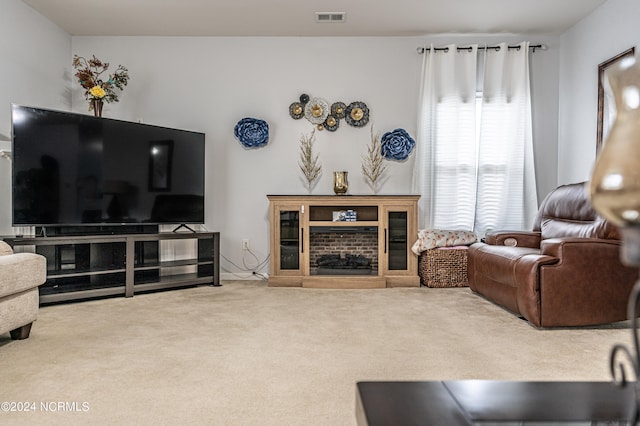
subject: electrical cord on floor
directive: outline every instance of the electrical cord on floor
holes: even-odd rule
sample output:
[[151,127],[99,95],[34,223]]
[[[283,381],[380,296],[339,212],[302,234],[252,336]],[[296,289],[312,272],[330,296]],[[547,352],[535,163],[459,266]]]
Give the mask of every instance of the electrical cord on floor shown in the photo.
[[[263,280],[268,280],[268,276],[265,274],[257,272],[256,271],[264,267],[268,264],[270,258],[270,254],[267,254],[267,257],[261,263],[257,256],[249,249],[243,250],[242,267],[236,264],[221,253],[220,256],[229,263],[239,270],[243,272],[251,272],[253,276],[255,276]],[[246,254],[247,252],[258,262],[254,267],[247,265],[246,258]],[[239,276],[237,272],[229,270],[225,268],[221,264],[221,269],[239,278],[247,278],[240,275]],[[209,232],[204,224],[200,224],[200,228],[207,232]]]
[[268,281],[268,276],[264,274],[260,273],[254,271],[253,274],[262,280],[266,281],[267,279]]
[[[250,249],[245,249],[247,250],[243,250],[243,252],[242,263],[245,268],[251,270],[259,269],[259,267],[263,266],[264,262],[263,261],[262,265],[258,258]],[[247,253],[251,254],[251,255],[255,260],[259,264],[253,267],[247,265],[246,259],[246,255]]]
[[[261,273],[255,271],[264,267],[269,262],[270,254],[261,263],[255,254],[250,250],[244,250],[250,253],[259,263],[252,267],[246,264],[245,254],[243,254],[243,258],[242,260],[243,266],[240,266],[235,263],[222,254],[221,255],[222,258],[239,270],[245,272],[250,272],[254,275],[263,280],[267,280],[269,278],[267,276]],[[237,274],[236,272],[228,270],[222,266],[222,269],[234,275],[239,278],[244,278]]]

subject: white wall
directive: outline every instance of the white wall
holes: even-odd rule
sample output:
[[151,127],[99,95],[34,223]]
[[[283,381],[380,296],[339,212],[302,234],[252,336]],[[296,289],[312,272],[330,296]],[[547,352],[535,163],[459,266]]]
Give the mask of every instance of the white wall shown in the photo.
[[[0,133],[10,134],[10,102],[60,109],[72,109],[86,112],[86,104],[76,83],[70,79],[72,54],[95,55],[115,65],[121,63],[130,69],[131,81],[117,104],[106,105],[105,116],[205,131],[209,145],[207,185],[208,199],[207,228],[222,231],[222,252],[234,262],[241,263],[240,239],[248,238],[261,261],[268,253],[267,193],[304,193],[297,166],[299,134],[311,131],[311,125],[304,120],[295,121],[288,117],[287,107],[303,92],[326,98],[329,102],[362,100],[372,108],[371,121],[379,132],[402,127],[415,134],[415,107],[421,56],[415,53],[416,46],[432,42],[437,44],[528,40],[548,44],[549,50],[531,56],[533,87],[534,136],[539,194],[543,196],[558,184],[588,179],[595,159],[597,95],[597,64],[640,42],[640,3],[635,0],[610,0],[560,37],[443,35],[431,37],[383,38],[136,38],[71,37],[18,0],[3,0],[0,7]],[[319,132],[317,146],[325,172],[314,193],[331,194],[330,171],[341,169],[350,171],[350,194],[364,193],[368,190],[360,174],[360,157],[369,139],[369,128],[355,129],[344,125],[335,133]],[[233,125],[245,115],[266,119],[271,127],[271,141],[265,149],[244,150],[233,136]],[[404,193],[409,191],[412,158],[406,163],[392,164],[382,193]],[[7,160],[0,159],[0,200],[10,200],[10,171]],[[0,235],[11,232],[10,204],[0,202]],[[226,269],[236,270],[226,262]]]
[[637,54],[640,41],[640,3],[636,0],[609,0],[567,32],[561,37],[560,62],[560,91],[558,184],[589,180],[594,163],[596,151],[598,64],[635,45]]
[[[57,109],[68,110],[71,104],[69,66],[71,47],[71,36],[66,33],[19,0],[1,0],[0,8],[0,133],[9,136],[11,132],[11,103],[40,106]],[[11,171],[10,164],[5,158],[0,158],[0,223],[0,235],[11,234]],[[10,149],[10,142],[0,142],[0,149]]]
[[[288,106],[304,93],[325,98],[329,103],[359,101],[367,103],[375,130],[383,132],[402,127],[415,136],[417,95],[422,58],[415,49],[433,39],[410,37],[386,38],[253,38],[73,37],[72,52],[81,55],[94,55],[114,65],[122,64],[129,69],[131,78],[118,103],[105,105],[104,116],[129,120],[143,119],[147,123],[204,131],[207,139],[207,199],[206,228],[221,231],[221,252],[231,262],[242,266],[241,239],[249,238],[252,250],[261,261],[267,258],[269,230],[267,194],[302,194],[306,192],[298,167],[300,134],[312,132],[313,127],[306,119],[294,120],[288,115]],[[532,55],[537,139],[536,158],[541,168],[538,177],[543,194],[555,186],[557,118],[557,38],[513,37],[489,40],[517,42],[528,39],[550,45],[550,50]],[[313,194],[333,194],[331,172],[346,169],[349,173],[349,194],[368,194],[369,190],[360,172],[361,158],[370,139],[370,126],[355,129],[342,122],[337,132],[316,132],[316,146],[324,172]],[[265,148],[245,150],[233,136],[234,125],[244,116],[265,119],[270,125],[270,142]],[[379,193],[404,194],[410,191],[413,156],[405,163],[389,163],[388,178]],[[73,82],[73,110],[84,112],[87,106],[79,86]],[[436,43],[456,41],[463,44],[475,41],[479,38],[454,36],[434,39]],[[226,272],[239,270],[225,259],[221,265]],[[249,265],[257,263],[255,259],[247,257]]]
[[[322,97],[330,101],[365,101],[371,109],[371,121],[376,131],[384,132],[400,127],[415,135],[417,95],[422,58],[415,49],[423,44],[517,42],[525,40],[547,44],[550,50],[532,55],[534,126],[539,192],[544,195],[555,185],[557,164],[556,152],[558,47],[556,37],[451,35],[432,37],[368,38],[254,38],[71,37],[18,0],[3,0],[0,4],[0,52],[4,59],[0,65],[0,133],[10,134],[10,102],[89,113],[80,88],[72,78],[71,59],[74,53],[89,56],[93,54],[113,65],[122,64],[130,69],[131,80],[118,103],[105,105],[104,116],[202,131],[207,133],[207,229],[222,231],[222,254],[236,265],[242,265],[241,239],[250,238],[252,250],[261,261],[267,258],[269,229],[267,194],[304,193],[305,189],[298,167],[299,136],[314,129],[306,120],[292,120],[287,107],[303,93]],[[313,194],[332,194],[331,171],[349,170],[350,194],[368,194],[369,190],[360,173],[361,157],[370,139],[370,126],[358,129],[343,124],[335,133],[317,132],[316,150],[320,155],[324,173]],[[247,116],[265,119],[271,126],[270,144],[261,149],[245,150],[233,136],[233,127],[238,120]],[[410,192],[412,157],[404,163],[390,163],[387,178],[379,193],[398,194]],[[0,199],[10,200],[10,170],[8,161],[0,158]],[[0,234],[11,233],[11,208],[9,203],[0,203]],[[226,271],[239,271],[231,262],[222,261]],[[248,264],[256,264],[255,259],[247,258]]]
[[[147,123],[197,130],[206,132],[206,187],[207,195],[206,228],[221,231],[222,254],[236,264],[242,265],[241,239],[249,239],[252,250],[261,261],[267,257],[269,231],[267,194],[298,194],[306,192],[298,167],[300,135],[315,129],[306,119],[292,120],[287,109],[303,93],[324,98],[329,102],[364,101],[371,110],[370,121],[379,132],[402,127],[414,134],[420,57],[416,52],[417,40],[410,38],[252,38],[73,37],[73,54],[94,55],[115,65],[121,63],[129,69],[131,79],[119,102],[105,105],[104,116],[133,120],[141,118]],[[355,129],[343,122],[336,132],[316,132],[316,150],[320,155],[323,174],[313,194],[332,194],[332,170],[349,171],[349,194],[369,193],[360,173],[361,157],[370,138],[370,126]],[[265,119],[270,124],[270,141],[266,147],[249,150],[243,148],[233,135],[234,126],[243,116]],[[390,163],[388,179],[380,193],[406,193],[410,190],[411,159],[405,163]],[[78,86],[73,84],[73,110],[86,111],[86,103]],[[233,265],[223,260],[225,270],[237,271]],[[256,264],[255,258],[246,258],[250,264]]]

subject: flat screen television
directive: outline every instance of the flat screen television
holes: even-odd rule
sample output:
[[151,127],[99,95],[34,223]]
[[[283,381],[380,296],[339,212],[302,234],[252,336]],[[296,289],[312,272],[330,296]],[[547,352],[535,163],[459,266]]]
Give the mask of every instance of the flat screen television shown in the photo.
[[13,226],[62,226],[118,224],[204,224],[204,183],[205,133],[170,128],[74,113],[23,106],[12,104],[12,184]]

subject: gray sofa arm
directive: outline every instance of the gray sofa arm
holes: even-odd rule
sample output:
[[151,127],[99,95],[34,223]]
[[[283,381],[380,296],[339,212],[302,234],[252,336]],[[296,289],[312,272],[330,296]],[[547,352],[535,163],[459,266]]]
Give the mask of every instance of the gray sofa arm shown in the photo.
[[35,253],[19,253],[13,254],[12,248],[0,240],[0,334],[10,332],[12,339],[17,340],[25,339],[29,337],[32,323],[37,319],[39,304],[39,297],[38,286],[44,283],[46,279],[46,257]]
[[38,287],[46,281],[46,257],[33,253],[18,253],[0,256],[0,298],[25,291],[29,289]]

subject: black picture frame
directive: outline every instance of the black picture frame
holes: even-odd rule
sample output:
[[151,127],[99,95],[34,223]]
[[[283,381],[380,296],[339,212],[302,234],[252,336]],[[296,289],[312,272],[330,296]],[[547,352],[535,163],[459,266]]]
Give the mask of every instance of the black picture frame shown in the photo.
[[149,191],[166,192],[171,190],[172,166],[173,148],[174,142],[171,140],[155,141],[149,143],[149,163],[148,186]]
[[625,58],[635,56],[635,46],[628,49],[606,60],[598,65],[598,99],[597,122],[597,129],[596,152],[597,154],[601,150],[604,143],[605,133],[608,129],[605,129],[605,122],[604,117],[609,115],[609,110],[611,106],[605,97],[605,73],[608,68]]

